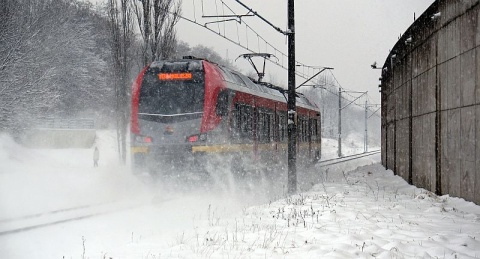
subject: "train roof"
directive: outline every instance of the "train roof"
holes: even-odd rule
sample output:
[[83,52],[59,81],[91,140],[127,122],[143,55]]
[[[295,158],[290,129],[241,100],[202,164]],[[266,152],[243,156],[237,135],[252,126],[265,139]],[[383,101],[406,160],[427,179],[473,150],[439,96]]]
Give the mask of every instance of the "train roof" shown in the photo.
[[[217,66],[221,70],[226,81],[237,86],[243,91],[257,93],[262,96],[284,102],[286,102],[286,98],[287,90],[278,86],[265,82],[259,82],[232,69],[222,65],[203,59],[187,56],[182,59],[170,60],[162,60],[153,62],[150,67],[159,69],[166,68],[165,64],[168,64],[169,70],[181,70],[179,69],[190,71],[203,71],[202,61],[206,61]],[[297,106],[310,109],[318,110],[318,106],[310,101],[307,97],[298,92],[296,100]]]

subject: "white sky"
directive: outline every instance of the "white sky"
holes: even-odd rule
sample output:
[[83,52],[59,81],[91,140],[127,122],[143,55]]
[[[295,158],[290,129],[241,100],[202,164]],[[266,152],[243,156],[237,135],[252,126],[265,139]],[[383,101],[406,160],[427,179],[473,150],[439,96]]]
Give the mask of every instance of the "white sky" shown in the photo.
[[[373,102],[380,103],[380,96],[378,89],[380,70],[373,70],[369,67],[375,60],[380,67],[400,35],[412,24],[415,12],[418,18],[435,0],[337,0],[333,1],[321,0],[303,0],[295,2],[296,50],[296,60],[310,66],[325,66],[334,68],[333,73],[341,85],[347,89],[357,91],[368,91]],[[240,55],[247,52],[228,41],[201,27],[182,20],[177,26],[179,39],[187,42],[192,46],[200,44],[212,47],[220,54],[233,60]],[[183,0],[183,16],[203,24],[214,19],[202,19],[202,4],[204,15],[229,14],[228,9],[222,5],[222,1],[238,14],[247,12],[234,0]],[[276,26],[285,29],[287,24],[287,0],[242,0],[242,2],[264,17]],[[285,37],[255,17],[247,17],[243,20],[252,27],[272,45],[287,54],[287,41]],[[245,42],[246,34],[243,25],[230,22],[225,25],[220,25],[220,31],[226,31],[227,37]],[[287,72],[271,64],[267,64],[267,71],[266,80],[286,87]],[[235,64],[244,72],[249,72],[253,71],[245,60],[239,59]],[[254,49],[258,49],[258,42],[253,34],[249,34],[249,46]],[[264,44],[260,44],[260,52],[273,52],[268,49],[263,48]],[[211,28],[218,30],[219,25],[213,24]],[[297,78],[297,85],[303,82],[302,78]],[[106,0],[89,0],[93,2],[103,2]],[[237,35],[237,25],[240,31]]]

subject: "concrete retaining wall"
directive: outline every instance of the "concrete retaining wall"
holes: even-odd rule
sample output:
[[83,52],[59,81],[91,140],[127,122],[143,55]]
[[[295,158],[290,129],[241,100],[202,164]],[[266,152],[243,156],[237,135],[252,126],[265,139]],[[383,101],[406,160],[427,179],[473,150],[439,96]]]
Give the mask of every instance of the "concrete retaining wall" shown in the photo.
[[410,183],[437,193],[461,197],[480,204],[480,11],[479,0],[437,0],[412,25],[402,36],[391,51],[383,67],[381,87],[382,95],[382,163],[386,168],[391,169]]
[[33,129],[26,132],[21,139],[22,144],[28,147],[35,148],[50,148],[54,149],[71,148],[91,148],[93,145],[95,140],[96,132],[94,129]]

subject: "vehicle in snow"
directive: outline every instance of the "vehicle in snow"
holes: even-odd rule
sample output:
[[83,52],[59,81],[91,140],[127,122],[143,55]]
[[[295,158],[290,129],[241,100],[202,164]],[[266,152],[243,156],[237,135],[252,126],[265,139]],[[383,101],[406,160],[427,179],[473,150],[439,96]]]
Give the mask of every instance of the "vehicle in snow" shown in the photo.
[[[235,171],[241,171],[247,168],[265,168],[287,160],[287,106],[285,90],[267,83],[259,82],[226,67],[201,59],[185,56],[183,59],[155,61],[140,72],[132,87],[131,142],[132,165],[135,171],[147,170],[154,173],[171,165],[176,167],[188,165],[200,170],[211,159],[224,162]],[[320,114],[318,107],[302,95],[298,95],[296,116],[298,137],[297,142],[297,153],[300,161],[309,162],[317,161],[321,155]]]

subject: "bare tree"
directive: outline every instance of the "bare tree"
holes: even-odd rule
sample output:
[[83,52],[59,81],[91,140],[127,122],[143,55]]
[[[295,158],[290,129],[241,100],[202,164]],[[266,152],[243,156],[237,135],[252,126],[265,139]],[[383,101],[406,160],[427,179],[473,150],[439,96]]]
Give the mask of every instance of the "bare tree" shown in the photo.
[[134,3],[133,8],[141,34],[143,41],[142,53],[144,66],[145,65],[157,59],[163,58],[163,59],[172,57],[175,52],[176,40],[177,42],[175,27],[180,17],[181,11],[181,1],[169,0],[139,0],[139,3]]
[[129,6],[130,1],[126,0],[109,0],[108,5],[108,15],[110,20],[112,43],[112,53],[113,67],[112,71],[115,85],[116,107],[117,135],[118,146],[119,154],[123,162],[126,162],[126,141],[129,112],[129,79],[128,77],[131,66],[128,58],[128,54],[131,42],[133,40],[132,17],[131,9]]
[[106,84],[102,73],[106,64],[95,52],[95,43],[93,39],[93,24],[82,17],[80,9],[89,10],[77,1],[27,0],[4,0],[0,9],[0,128],[11,131],[26,126],[30,118],[53,113],[60,108],[76,111],[100,99]]
[[[50,89],[38,86],[52,76],[52,69],[38,69],[30,70],[35,61],[40,61],[42,57],[33,55],[35,51],[34,47],[29,42],[40,40],[39,36],[42,26],[40,22],[44,17],[40,11],[34,12],[35,9],[28,10],[20,1],[14,0],[7,0],[2,8],[2,14],[0,18],[0,105],[1,115],[0,119],[3,130],[20,127],[18,117],[25,116],[28,110],[33,111],[51,107],[54,100],[59,97],[55,95],[50,95],[52,98],[48,100],[45,93],[51,92]],[[20,68],[24,71],[30,71],[27,73],[17,73]],[[28,19],[24,18],[27,14]]]

